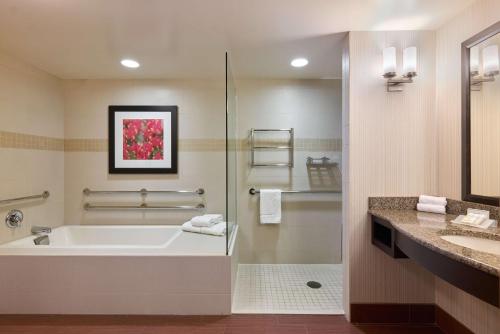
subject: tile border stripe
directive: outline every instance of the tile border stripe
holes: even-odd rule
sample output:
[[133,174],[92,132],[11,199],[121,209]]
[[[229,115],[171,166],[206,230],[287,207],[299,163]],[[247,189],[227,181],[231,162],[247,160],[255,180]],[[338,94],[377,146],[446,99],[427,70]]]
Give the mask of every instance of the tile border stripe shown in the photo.
[[[0,148],[28,149],[54,151],[77,152],[107,152],[108,143],[107,139],[86,138],[76,139],[65,139],[4,131],[0,131]],[[225,139],[218,139],[210,138],[208,139],[198,138],[192,139],[179,139],[179,150],[183,152],[189,152],[204,151],[208,152],[225,151],[226,147]],[[341,151],[342,147],[341,139],[300,138],[295,138],[295,151]],[[239,139],[228,142],[231,147],[236,147],[240,151],[247,151],[251,148],[247,139]]]

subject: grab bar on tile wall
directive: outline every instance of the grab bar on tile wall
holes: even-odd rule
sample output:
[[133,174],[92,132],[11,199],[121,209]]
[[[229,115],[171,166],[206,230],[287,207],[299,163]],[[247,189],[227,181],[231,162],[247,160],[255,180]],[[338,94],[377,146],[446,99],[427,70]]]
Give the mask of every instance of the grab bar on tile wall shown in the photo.
[[192,194],[201,195],[205,194],[205,190],[203,188],[199,188],[193,191],[194,190],[149,190],[145,189],[135,190],[91,190],[88,188],[84,188],[83,193],[87,196],[97,194],[129,194],[138,193],[142,195],[153,194]]
[[49,197],[50,195],[49,191],[44,191],[42,194],[27,196],[15,198],[0,200],[0,205],[2,205],[11,203],[19,201],[31,200],[36,199],[45,199]]
[[[283,190],[282,193],[289,194],[301,193],[312,194],[320,194],[324,193],[325,194],[329,193],[334,194],[338,194],[343,193],[339,190]],[[254,195],[260,193],[260,190],[254,188],[250,188],[249,190],[249,194]]]
[[154,210],[200,210],[205,208],[205,205],[201,203],[195,206],[168,206],[150,205],[145,203],[138,205],[97,205],[88,203],[84,203],[84,210],[141,210],[145,209]]

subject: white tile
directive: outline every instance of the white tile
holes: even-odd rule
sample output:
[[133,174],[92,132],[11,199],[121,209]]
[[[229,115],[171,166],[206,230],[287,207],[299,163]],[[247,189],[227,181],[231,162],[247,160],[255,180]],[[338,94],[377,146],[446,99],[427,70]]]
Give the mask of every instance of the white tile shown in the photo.
[[[343,297],[343,279],[342,264],[239,264],[236,285],[232,309],[232,313],[260,313],[283,314],[344,314],[342,303]],[[322,287],[318,289],[311,289],[305,284],[309,281],[316,281],[321,283]]]

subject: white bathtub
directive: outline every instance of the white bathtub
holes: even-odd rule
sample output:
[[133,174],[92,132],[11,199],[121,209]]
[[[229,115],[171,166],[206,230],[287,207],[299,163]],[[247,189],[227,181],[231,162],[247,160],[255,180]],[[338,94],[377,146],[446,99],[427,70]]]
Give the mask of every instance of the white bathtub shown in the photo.
[[179,226],[64,226],[53,229],[49,236],[51,245],[35,245],[32,236],[0,245],[0,314],[197,314],[208,315],[229,314],[231,310],[231,256],[225,256],[225,238],[182,232]]
[[35,236],[30,236],[0,245],[0,255],[133,255],[205,255],[225,255],[226,242],[225,237],[209,236],[185,232],[181,230],[180,226],[163,225],[159,226],[109,225],[89,226],[65,226],[54,228],[49,235],[50,245],[34,245]]

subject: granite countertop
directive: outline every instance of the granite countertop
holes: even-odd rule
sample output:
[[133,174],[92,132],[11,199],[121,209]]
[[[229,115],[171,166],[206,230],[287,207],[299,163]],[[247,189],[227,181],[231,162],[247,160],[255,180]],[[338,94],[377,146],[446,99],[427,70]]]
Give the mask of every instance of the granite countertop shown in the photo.
[[387,208],[379,208],[381,207],[373,204],[369,210],[370,214],[389,221],[397,231],[405,235],[419,243],[437,252],[491,274],[500,277],[500,255],[497,255],[478,251],[451,243],[440,238],[440,236],[447,235],[461,235],[491,239],[500,241],[500,228],[495,228],[483,229],[453,224],[449,222],[458,216],[455,214],[447,214],[445,215],[421,212],[405,207],[394,208],[394,206]]

